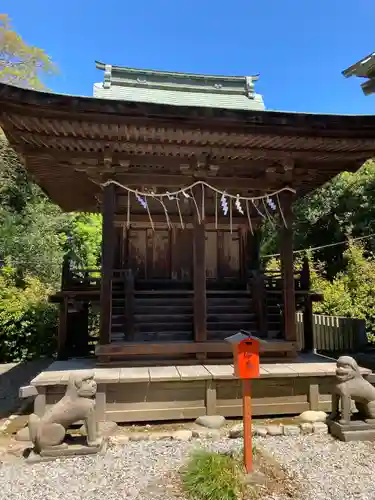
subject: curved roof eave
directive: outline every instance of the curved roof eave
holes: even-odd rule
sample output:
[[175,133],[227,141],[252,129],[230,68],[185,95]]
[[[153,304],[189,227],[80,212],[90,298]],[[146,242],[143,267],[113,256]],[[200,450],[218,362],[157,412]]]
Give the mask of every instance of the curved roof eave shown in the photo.
[[293,128],[295,132],[308,130],[313,135],[326,135],[355,137],[375,137],[375,115],[345,115],[309,113],[263,110],[243,110],[148,103],[63,94],[26,89],[6,84],[0,82],[0,108],[3,113],[10,110],[14,111],[21,109],[31,115],[34,111],[49,112],[55,112],[66,118],[67,114],[71,113],[84,115],[84,119],[88,119],[91,115],[102,115],[108,118],[146,118],[155,120],[155,124],[160,121],[174,121],[180,125],[187,124],[194,124],[198,126],[204,122],[207,126],[211,125],[243,129],[256,127],[260,129],[267,128],[279,128],[280,132]]

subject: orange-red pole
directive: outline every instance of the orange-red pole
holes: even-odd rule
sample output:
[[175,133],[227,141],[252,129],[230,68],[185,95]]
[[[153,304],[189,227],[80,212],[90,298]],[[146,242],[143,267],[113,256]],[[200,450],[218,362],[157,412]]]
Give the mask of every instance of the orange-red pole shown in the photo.
[[252,426],[251,403],[251,379],[242,379],[243,399],[243,408],[244,446],[244,464],[246,472],[248,473],[252,472],[253,461],[252,452]]

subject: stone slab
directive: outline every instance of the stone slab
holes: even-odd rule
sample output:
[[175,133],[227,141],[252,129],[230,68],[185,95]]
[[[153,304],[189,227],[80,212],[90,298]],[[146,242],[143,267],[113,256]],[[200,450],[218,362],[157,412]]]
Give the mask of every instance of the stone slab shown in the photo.
[[[31,386],[66,385],[70,374],[94,369],[95,378],[98,383],[114,383],[155,382],[181,380],[185,381],[211,379],[237,379],[234,375],[234,369],[232,364],[220,365],[153,366],[135,367],[96,367],[94,360],[82,359],[75,359],[64,361],[54,361],[50,366],[31,381]],[[301,356],[293,362],[275,363],[261,362],[260,373],[261,378],[296,377],[306,377],[313,376],[317,377],[334,376],[337,364],[332,359],[316,355],[305,359]],[[367,377],[371,370],[360,368],[362,374]]]
[[298,373],[295,369],[290,366],[286,364],[269,364],[267,365],[262,365],[262,369],[266,372],[271,376],[278,377],[297,377]]
[[208,380],[212,379],[212,376],[206,368],[202,365],[189,365],[183,366],[176,366],[176,367],[180,375],[181,380],[185,381],[200,380]]
[[26,459],[26,463],[31,464],[52,461],[57,459],[66,458],[70,458],[78,456],[85,456],[95,454],[104,454],[106,450],[107,446],[107,441],[103,440],[99,446],[95,447],[90,447],[82,445],[68,445],[68,447],[54,450],[49,450],[39,454],[35,453],[32,449]]
[[175,366],[156,366],[154,367],[149,367],[150,382],[173,381],[180,381],[180,375]]
[[148,367],[126,367],[124,368],[120,368],[119,379],[119,383],[129,383],[144,382],[148,383],[150,380],[150,375]]
[[375,427],[371,426],[365,422],[354,422],[350,424],[343,425],[338,422],[329,422],[328,424],[331,435],[337,438],[342,441],[346,442],[355,441],[375,441]]
[[209,372],[213,379],[231,379],[235,378],[234,375],[234,369],[233,365],[204,365],[207,371]]
[[25,399],[31,397],[36,397],[38,394],[38,392],[35,386],[29,385],[28,386],[24,386],[20,387],[19,392],[19,398],[21,399]]

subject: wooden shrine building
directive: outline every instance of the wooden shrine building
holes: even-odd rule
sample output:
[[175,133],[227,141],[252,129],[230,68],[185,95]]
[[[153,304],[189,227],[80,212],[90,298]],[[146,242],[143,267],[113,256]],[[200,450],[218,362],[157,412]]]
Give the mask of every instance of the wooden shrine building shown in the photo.
[[[103,212],[102,260],[100,270],[76,270],[66,261],[64,266],[62,288],[53,298],[60,306],[59,354],[64,357],[69,338],[74,344],[87,327],[87,309],[92,307],[100,311],[100,334],[95,354],[103,360],[115,359],[138,363],[176,359],[180,362],[224,359],[230,357],[230,347],[223,339],[242,328],[268,340],[265,349],[273,356],[298,353],[295,312],[312,301],[307,277],[296,272],[293,263],[293,201],[317,188],[342,171],[355,171],[372,156],[375,148],[375,117],[308,114],[265,110],[261,96],[253,91],[257,77],[227,77],[129,69],[96,63],[104,72],[103,83],[94,85],[94,97],[60,95],[0,85],[0,123],[10,143],[23,159],[28,172],[50,198],[65,211]],[[266,276],[259,266],[259,229],[264,219],[271,219],[279,236],[281,273]]]

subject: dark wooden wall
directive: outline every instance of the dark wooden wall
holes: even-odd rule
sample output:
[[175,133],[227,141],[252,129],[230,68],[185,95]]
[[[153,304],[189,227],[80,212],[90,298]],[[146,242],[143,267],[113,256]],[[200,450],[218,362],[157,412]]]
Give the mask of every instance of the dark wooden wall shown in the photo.
[[[166,225],[158,224],[154,230],[147,224],[136,223],[128,229],[123,226],[116,226],[115,268],[130,268],[134,270],[138,279],[175,279],[189,282],[193,280],[193,226],[190,224],[183,228],[175,226],[169,229]],[[222,225],[216,230],[213,224],[207,224],[205,229],[206,239],[206,278],[220,280],[231,279],[245,279],[247,262],[246,251],[249,235],[248,231],[243,227],[237,226],[231,229]]]

